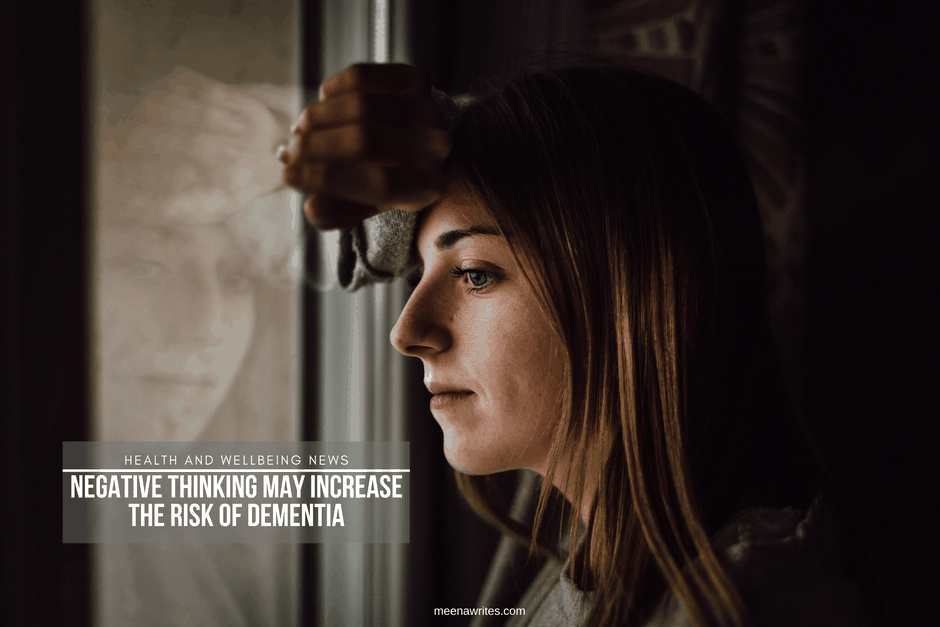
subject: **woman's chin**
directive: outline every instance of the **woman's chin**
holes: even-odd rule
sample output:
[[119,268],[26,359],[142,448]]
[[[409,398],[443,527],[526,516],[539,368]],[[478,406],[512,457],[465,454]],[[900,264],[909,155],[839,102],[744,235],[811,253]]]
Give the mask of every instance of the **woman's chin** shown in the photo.
[[489,472],[479,470],[469,466],[464,465],[462,461],[453,460],[445,451],[445,456],[448,462],[453,469],[461,473],[468,475],[480,475],[493,474]]
[[490,456],[479,451],[475,451],[455,440],[448,437],[445,432],[444,445],[444,454],[450,466],[461,473],[469,475],[487,475],[511,469],[500,464]]

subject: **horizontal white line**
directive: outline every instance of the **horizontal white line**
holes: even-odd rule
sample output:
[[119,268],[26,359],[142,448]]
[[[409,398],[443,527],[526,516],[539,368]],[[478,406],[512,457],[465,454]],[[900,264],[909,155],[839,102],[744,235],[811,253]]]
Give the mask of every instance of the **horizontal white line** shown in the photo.
[[157,469],[144,469],[132,467],[121,469],[63,469],[62,473],[140,473],[155,472],[192,473],[259,472],[279,472],[324,473],[409,473],[411,469],[270,469],[266,468],[212,469],[181,469],[169,467]]

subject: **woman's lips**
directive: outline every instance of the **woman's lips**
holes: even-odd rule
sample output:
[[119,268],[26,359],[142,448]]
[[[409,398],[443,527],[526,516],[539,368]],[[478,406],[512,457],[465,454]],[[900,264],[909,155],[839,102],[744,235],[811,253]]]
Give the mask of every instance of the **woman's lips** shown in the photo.
[[434,394],[430,401],[430,410],[443,410],[454,407],[471,396],[474,392],[466,391],[452,391]]

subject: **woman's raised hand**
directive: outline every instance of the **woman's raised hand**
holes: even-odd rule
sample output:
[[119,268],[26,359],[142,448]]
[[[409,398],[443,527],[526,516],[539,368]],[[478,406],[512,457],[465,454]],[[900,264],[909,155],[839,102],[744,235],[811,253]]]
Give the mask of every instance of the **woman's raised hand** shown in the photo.
[[451,147],[450,138],[441,127],[441,115],[431,96],[429,80],[421,70],[405,64],[356,64],[326,81],[320,88],[320,101],[307,106],[293,130],[298,137],[296,149],[282,157],[286,164],[284,179],[291,186],[310,195],[304,205],[305,216],[320,229],[348,228],[373,215],[395,208],[419,210],[440,198],[443,185],[442,167]]

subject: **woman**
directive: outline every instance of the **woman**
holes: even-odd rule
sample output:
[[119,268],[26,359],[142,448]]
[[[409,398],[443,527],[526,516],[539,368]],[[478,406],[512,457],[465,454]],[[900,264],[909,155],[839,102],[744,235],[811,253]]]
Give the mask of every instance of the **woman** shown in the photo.
[[[391,337],[397,350],[422,359],[434,417],[444,430],[444,451],[470,501],[498,525],[537,546],[555,489],[572,506],[566,540],[572,550],[558,580],[538,582],[526,596],[528,625],[693,625],[857,624],[863,620],[857,588],[846,578],[832,518],[817,498],[819,472],[804,443],[775,359],[766,311],[762,238],[753,191],[737,147],[713,111],[693,93],[664,79],[612,67],[569,68],[528,74],[478,96],[458,114],[451,152],[442,171],[433,169],[449,146],[436,124],[425,84],[405,67],[358,66],[324,83],[322,102],[309,106],[296,129],[301,139],[284,175],[291,185],[313,193],[304,209],[316,225],[350,224],[391,204],[423,205],[443,174],[443,197],[418,217],[412,259],[372,275],[406,272],[412,260],[423,271]],[[526,530],[493,507],[486,475],[516,468],[531,468],[544,477],[534,528]],[[386,248],[411,239],[400,213],[383,228]],[[359,265],[371,267],[377,245],[357,226]]]

